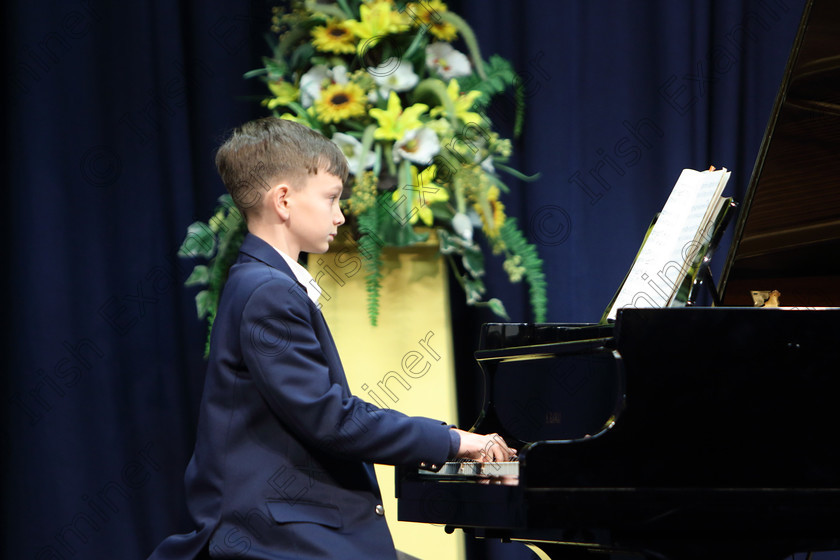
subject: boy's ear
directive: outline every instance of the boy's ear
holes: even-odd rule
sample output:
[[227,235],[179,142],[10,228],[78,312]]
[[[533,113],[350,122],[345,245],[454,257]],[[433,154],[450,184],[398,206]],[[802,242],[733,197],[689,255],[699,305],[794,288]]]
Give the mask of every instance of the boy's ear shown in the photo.
[[287,184],[283,183],[277,185],[271,190],[270,201],[271,206],[274,212],[284,220],[288,220],[289,216],[289,211],[288,196],[291,189]]

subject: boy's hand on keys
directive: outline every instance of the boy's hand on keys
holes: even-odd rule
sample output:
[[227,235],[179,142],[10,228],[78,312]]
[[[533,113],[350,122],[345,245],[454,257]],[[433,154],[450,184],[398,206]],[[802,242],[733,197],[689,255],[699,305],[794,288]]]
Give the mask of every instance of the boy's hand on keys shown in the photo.
[[460,437],[460,443],[457,458],[470,459],[483,462],[499,462],[515,460],[517,452],[515,449],[508,447],[504,440],[497,434],[493,434],[483,435],[456,429]]

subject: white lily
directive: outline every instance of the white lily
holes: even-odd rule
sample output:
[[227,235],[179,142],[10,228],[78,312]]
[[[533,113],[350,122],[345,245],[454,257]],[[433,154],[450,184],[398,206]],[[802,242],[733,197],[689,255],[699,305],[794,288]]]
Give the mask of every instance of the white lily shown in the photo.
[[431,129],[424,127],[420,127],[409,131],[399,140],[395,142],[393,151],[395,162],[400,158],[424,165],[430,163],[432,159],[440,150],[440,141],[436,133]]
[[407,91],[414,87],[419,81],[419,77],[414,71],[411,64],[396,57],[391,57],[384,61],[379,65],[375,67],[369,67],[367,70],[372,77],[375,83],[379,86],[383,98],[387,99],[389,91],[393,90],[399,92]]
[[320,99],[322,88],[325,82],[329,81],[340,84],[346,84],[349,80],[346,68],[342,65],[338,65],[331,69],[324,65],[315,65],[301,76],[300,85],[300,97],[301,105],[305,108],[310,107],[316,100]]
[[347,69],[344,65],[336,65],[330,72],[330,76],[333,82],[338,84],[345,85],[349,82],[349,77]]
[[470,62],[467,56],[453,48],[450,43],[442,42],[435,42],[426,47],[426,66],[446,80],[469,75],[472,71]]
[[369,151],[364,156],[364,169],[359,169],[359,164],[361,157],[363,146],[359,140],[345,133],[336,132],[332,137],[332,141],[338,145],[347,160],[350,173],[357,176],[365,169],[371,168],[374,164],[376,160],[376,156],[373,151]]

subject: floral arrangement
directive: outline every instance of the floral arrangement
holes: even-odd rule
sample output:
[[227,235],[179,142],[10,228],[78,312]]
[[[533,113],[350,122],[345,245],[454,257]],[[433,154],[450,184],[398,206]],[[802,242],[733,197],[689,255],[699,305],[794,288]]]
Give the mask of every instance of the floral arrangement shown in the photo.
[[[314,1],[294,1],[290,11],[275,9],[271,36],[273,55],[264,59],[264,66],[245,75],[265,80],[270,94],[262,102],[274,115],[304,124],[331,138],[346,155],[351,173],[348,196],[341,203],[365,261],[370,321],[376,322],[382,273],[381,250],[387,246],[405,246],[436,239],[470,304],[489,306],[498,316],[508,317],[500,299],[485,299],[484,258],[476,237],[482,234],[493,253],[503,256],[503,267],[512,283],[527,280],[535,320],[544,322],[547,302],[542,264],[534,246],[526,241],[514,218],[507,215],[499,196],[507,190],[499,171],[523,180],[532,180],[507,165],[513,144],[493,131],[488,114],[492,97],[509,89],[515,90],[514,135],[521,129],[524,93],[512,66],[498,55],[482,61],[474,34],[466,22],[440,1],[360,0]],[[202,237],[208,265],[199,265],[186,283],[209,286],[198,295],[199,314],[213,318],[219,291],[245,229],[227,194],[209,223],[194,223],[187,236]],[[182,246],[182,256],[196,256],[194,238],[191,249]],[[466,45],[466,54],[452,45],[459,41]]]

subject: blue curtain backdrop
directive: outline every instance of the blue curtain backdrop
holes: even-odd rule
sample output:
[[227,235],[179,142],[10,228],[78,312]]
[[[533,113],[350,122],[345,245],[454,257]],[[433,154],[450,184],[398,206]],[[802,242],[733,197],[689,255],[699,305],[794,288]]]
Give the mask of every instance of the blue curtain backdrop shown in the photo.
[[[181,477],[191,452],[203,373],[203,325],[194,317],[193,292],[181,287],[192,266],[174,257],[188,223],[207,217],[223,189],[212,166],[213,151],[228,128],[263,113],[253,96],[262,94],[259,83],[242,80],[242,73],[259,66],[270,15],[266,3],[229,0],[109,3],[102,0],[34,1],[13,0],[4,4],[7,78],[4,130],[7,149],[6,290],[9,333],[4,339],[6,383],[4,394],[3,551],[7,559],[141,559],[167,534],[187,528]],[[550,289],[549,321],[596,322],[621,280],[652,217],[662,206],[682,168],[727,167],[733,171],[729,191],[737,198],[744,192],[802,10],[803,0],[624,1],[620,0],[463,0],[451,3],[475,28],[485,58],[495,52],[511,60],[526,86],[528,108],[524,133],[515,143],[516,168],[542,176],[532,184],[516,184],[504,201],[545,259]],[[456,324],[463,425],[475,419],[473,351],[480,322],[492,318],[466,307],[455,292],[452,317]],[[494,261],[487,282],[491,294],[503,296],[514,321],[531,321],[524,290],[510,290],[502,279],[500,263]],[[475,558],[530,558],[519,546],[471,544]],[[505,131],[512,127],[511,99],[496,102],[489,116]]]

